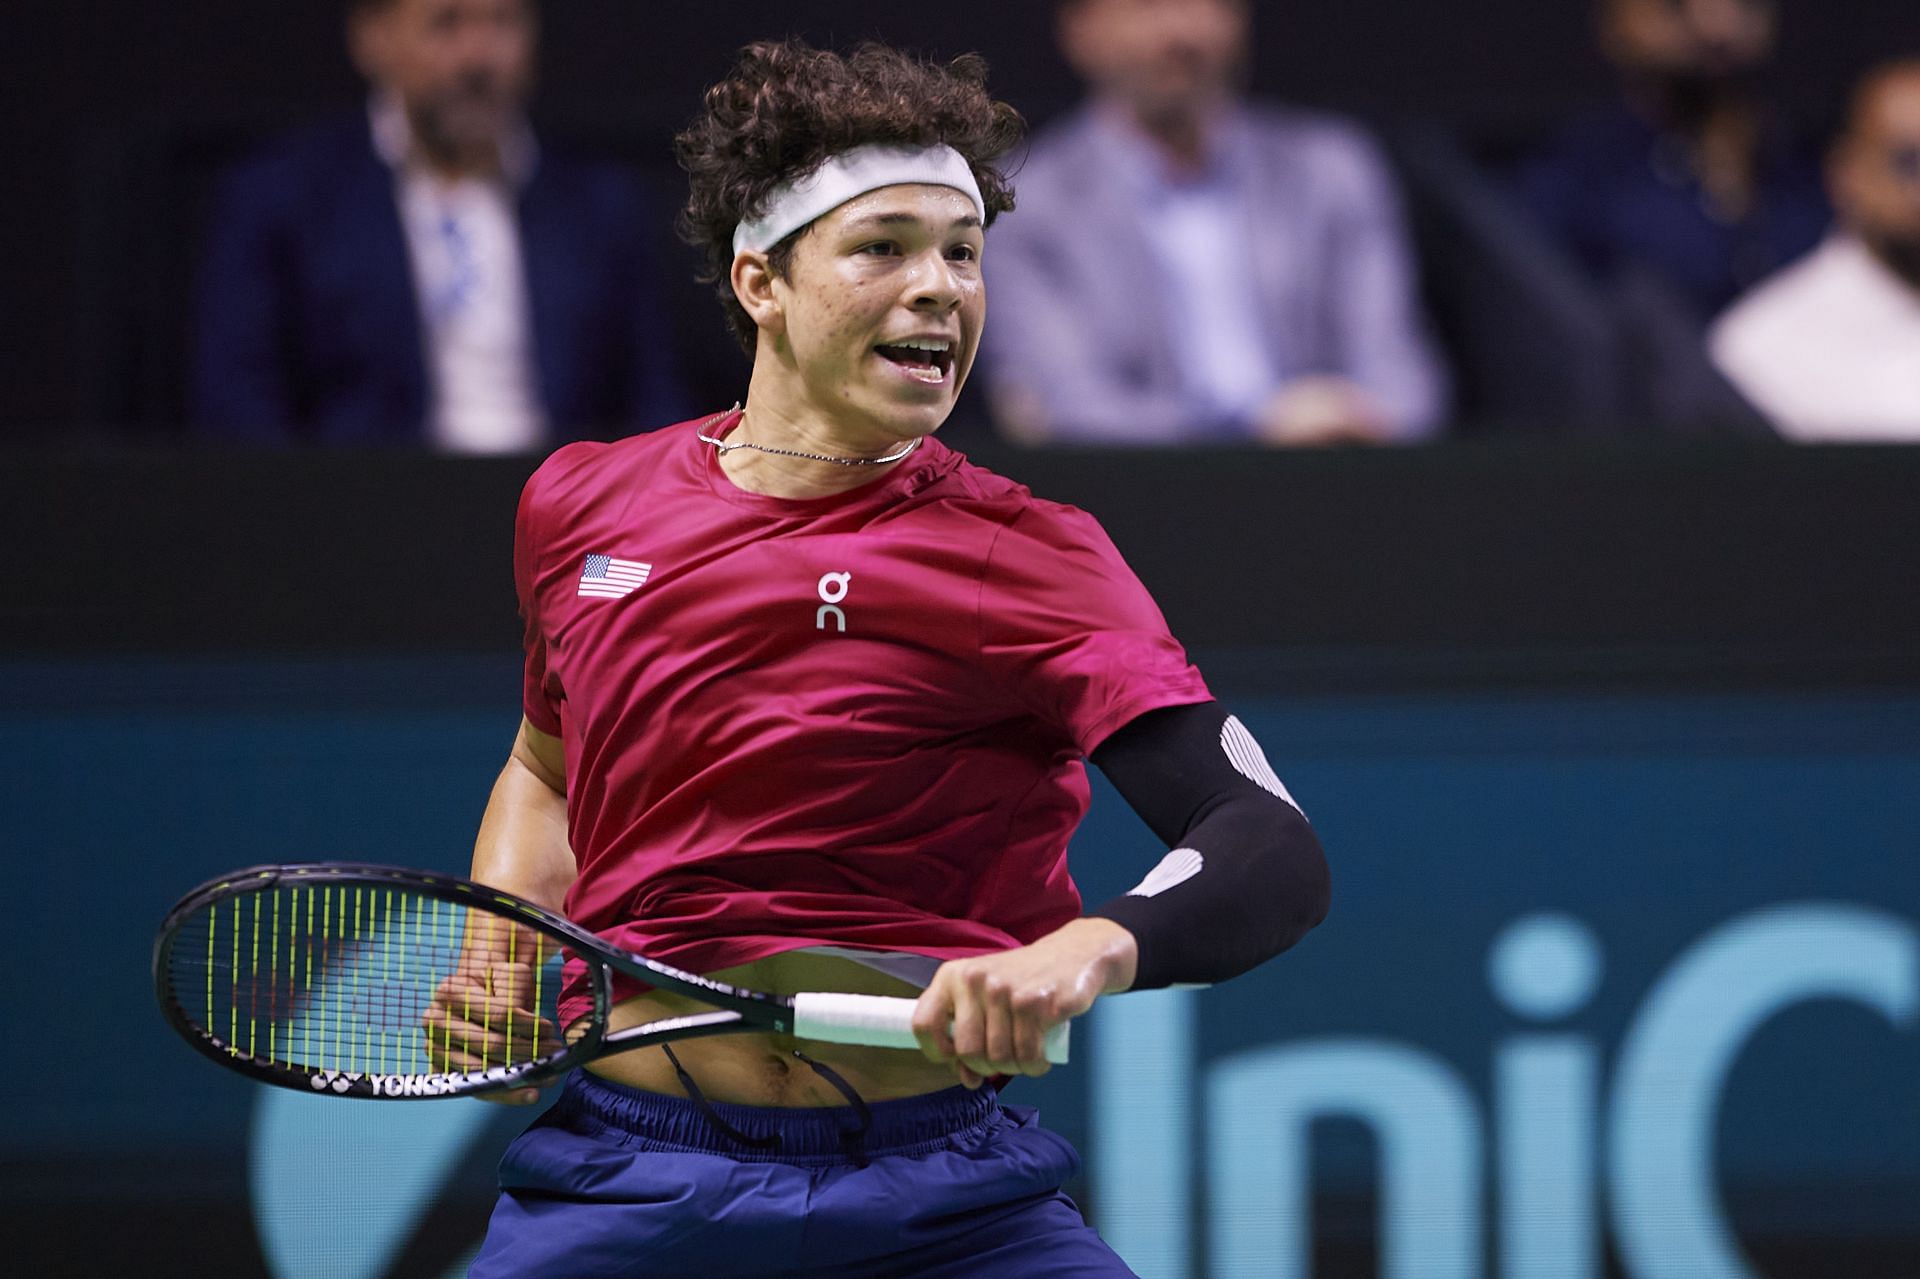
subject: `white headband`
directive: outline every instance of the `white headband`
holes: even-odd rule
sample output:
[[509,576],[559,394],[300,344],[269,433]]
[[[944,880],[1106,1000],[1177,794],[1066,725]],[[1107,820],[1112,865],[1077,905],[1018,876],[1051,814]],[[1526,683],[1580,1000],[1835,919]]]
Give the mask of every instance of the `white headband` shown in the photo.
[[970,197],[977,215],[984,223],[985,209],[980,189],[966,160],[949,145],[913,149],[867,144],[835,155],[809,175],[774,189],[760,218],[739,223],[732,239],[735,254],[749,250],[765,252],[797,230],[857,196],[888,185],[923,184],[953,188]]

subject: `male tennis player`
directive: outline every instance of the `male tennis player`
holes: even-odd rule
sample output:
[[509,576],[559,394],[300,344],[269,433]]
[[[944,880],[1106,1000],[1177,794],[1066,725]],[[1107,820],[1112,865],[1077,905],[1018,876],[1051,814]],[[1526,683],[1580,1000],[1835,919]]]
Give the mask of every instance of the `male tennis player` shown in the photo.
[[[701,1275],[1104,1276],[1129,1274],[1060,1190],[1077,1157],[1026,1110],[998,1103],[993,1078],[1043,1072],[1042,1034],[1107,993],[1231,977],[1285,949],[1324,915],[1329,881],[1317,840],[1245,729],[1214,701],[1151,600],[1092,518],[971,465],[935,439],[971,369],[986,312],[979,268],[986,227],[1013,199],[993,161],[1018,141],[1020,117],[988,96],[979,59],[938,67],[874,45],[844,57],[792,42],[752,45],[677,145],[692,186],[682,225],[708,252],[730,317],[755,359],[744,407],[618,442],[564,447],[529,480],[518,513],[515,569],[526,620],[525,719],[481,824],[473,877],[547,904],[631,950],[753,989],[915,994],[921,1055],[736,1034],[608,1058],[570,1077],[559,1100],[507,1153],[499,1202],[474,1276]],[[1086,915],[1064,862],[1068,839],[1086,807],[1089,756],[1173,851],[1133,892]],[[695,1006],[658,991],[624,988],[616,1026],[651,1021]],[[586,1003],[576,974],[561,1000],[563,1022]]]

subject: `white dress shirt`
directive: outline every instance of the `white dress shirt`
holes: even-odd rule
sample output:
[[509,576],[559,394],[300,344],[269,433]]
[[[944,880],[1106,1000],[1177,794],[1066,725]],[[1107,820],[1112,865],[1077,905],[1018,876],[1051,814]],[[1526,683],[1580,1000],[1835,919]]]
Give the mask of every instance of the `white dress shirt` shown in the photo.
[[1245,196],[1224,159],[1211,156],[1205,170],[1182,179],[1167,173],[1165,161],[1122,124],[1109,122],[1132,163],[1127,176],[1139,193],[1144,214],[1140,228],[1159,261],[1174,350],[1190,390],[1214,415],[1250,422],[1283,381],[1266,341],[1257,288],[1242,250],[1255,229]]
[[418,157],[403,106],[393,98],[377,95],[371,107],[375,146],[395,175],[396,195],[421,312],[423,344],[430,391],[426,438],[439,450],[466,453],[502,453],[532,450],[546,437],[546,421],[538,392],[527,293],[516,211],[516,192],[535,164],[531,135],[523,131],[504,145],[500,175],[449,181],[432,172]]
[[983,335],[986,374],[1006,420],[1064,443],[1164,444],[1247,441],[1269,396],[1301,378],[1336,377],[1355,384],[1378,404],[1397,439],[1424,438],[1438,427],[1445,398],[1445,374],[1419,314],[1416,268],[1390,173],[1375,144],[1345,120],[1238,103],[1215,126],[1206,167],[1195,175],[1170,175],[1157,150],[1105,104],[1090,104],[1042,131],[1018,176],[1020,206],[996,225],[982,262],[994,317]]
[[1800,441],[1920,442],[1920,292],[1880,262],[1857,237],[1840,232],[1804,258],[1768,279],[1735,304],[1714,326],[1708,338],[1713,359],[1724,374],[1788,438]]

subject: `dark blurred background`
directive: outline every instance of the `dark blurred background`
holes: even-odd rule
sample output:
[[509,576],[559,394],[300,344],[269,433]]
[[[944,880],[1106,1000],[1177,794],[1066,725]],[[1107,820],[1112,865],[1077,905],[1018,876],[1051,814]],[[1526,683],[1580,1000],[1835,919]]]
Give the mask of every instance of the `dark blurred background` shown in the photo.
[[[22,0],[0,14],[5,73],[0,88],[0,164],[9,192],[0,277],[7,340],[0,348],[0,428],[22,438],[65,440],[131,430],[151,436],[177,433],[184,378],[186,300],[213,185],[219,172],[272,135],[365,100],[343,48],[344,4],[305,0],[265,5],[209,0],[152,5]],[[995,89],[1040,123],[1066,108],[1077,90],[1052,41],[1051,5],[1001,2],[903,7],[863,0],[811,5],[748,0],[723,5],[568,0],[545,5],[541,84],[533,115],[548,132],[634,164],[670,208],[681,194],[667,142],[744,41],[787,32],[838,45],[873,36],[943,56],[976,49],[993,63]],[[1610,77],[1594,45],[1592,9],[1583,1],[1462,0],[1444,5],[1270,0],[1256,5],[1255,90],[1290,102],[1356,113],[1389,129],[1438,129],[1495,173],[1609,91]],[[1851,80],[1875,60],[1920,46],[1920,11],[1898,0],[1788,1],[1767,88],[1802,134],[1816,138],[1832,128]],[[657,228],[692,313],[689,378],[708,400],[741,375],[706,293],[687,282],[694,260]]]
[[[1144,1277],[1382,1276],[1386,1279],[1913,1279],[1920,1274],[1920,448],[1784,446],[1753,424],[1686,419],[1687,396],[1588,397],[1581,322],[1509,332],[1485,320],[1529,295],[1504,184],[1518,161],[1613,89],[1585,0],[1297,0],[1256,5],[1255,89],[1278,99],[1356,114],[1378,128],[1406,191],[1430,309],[1455,370],[1457,414],[1439,444],[1407,449],[1025,449],[995,437],[973,390],[950,431],[980,461],[1101,518],[1219,694],[1248,719],[1322,833],[1336,871],[1335,913],[1296,953],[1218,991],[1106,1002],[1076,1041],[1074,1065],[1015,1091],[1088,1155],[1073,1193]],[[153,928],[192,883],[254,861],[353,858],[458,871],[517,718],[519,632],[509,562],[514,497],[539,456],[447,457],[416,449],[215,449],[184,426],[187,301],[219,173],[282,131],[367,101],[343,48],[344,2],[12,0],[0,7],[0,323],[0,854],[14,879],[16,965],[0,996],[14,1038],[0,1202],[10,1272],[34,1275],[451,1276],[480,1238],[498,1153],[522,1117],[475,1104],[339,1107],[253,1086],[193,1055],[153,1011],[147,971]],[[788,32],[838,46],[871,35],[934,53],[984,52],[999,93],[1042,122],[1076,98],[1044,5],[547,0],[536,125],[635,172],[667,210],[680,196],[667,142],[743,41]],[[1764,88],[1795,134],[1818,148],[1868,64],[1920,48],[1920,7],[1907,0],[1788,0]],[[742,393],[745,366],[661,218],[691,389],[716,408]],[[1160,850],[1114,795],[1101,788],[1072,860],[1089,898],[1135,883]],[[1648,308],[1636,331],[1699,365],[1698,336]]]

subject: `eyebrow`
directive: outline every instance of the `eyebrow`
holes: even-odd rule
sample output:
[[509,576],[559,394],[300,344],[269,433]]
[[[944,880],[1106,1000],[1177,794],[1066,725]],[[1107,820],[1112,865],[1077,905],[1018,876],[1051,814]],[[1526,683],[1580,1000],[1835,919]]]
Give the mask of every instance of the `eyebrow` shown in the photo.
[[[920,225],[923,221],[918,215],[906,213],[884,213],[859,217],[846,224],[849,229],[870,227],[905,225]],[[982,224],[981,219],[971,213],[955,220],[950,224],[952,229],[979,228]]]

